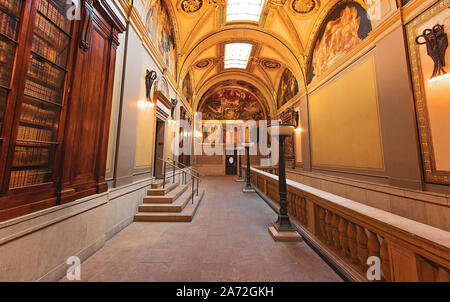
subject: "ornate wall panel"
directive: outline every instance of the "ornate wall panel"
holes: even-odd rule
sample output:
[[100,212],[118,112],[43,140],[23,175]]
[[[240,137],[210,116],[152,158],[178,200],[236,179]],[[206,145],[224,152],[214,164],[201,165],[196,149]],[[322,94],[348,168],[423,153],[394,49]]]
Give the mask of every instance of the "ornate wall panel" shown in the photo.
[[[441,69],[442,79],[430,81],[435,67],[439,69],[439,61],[435,64],[432,58],[428,53],[427,45],[418,43],[423,43],[425,39],[424,35],[432,38],[436,33],[437,41],[435,48],[440,50],[442,55],[441,59],[434,57],[443,64],[450,61],[450,50],[446,51],[444,36],[448,36],[450,25],[450,0],[441,0],[406,25],[409,53],[416,111],[425,180],[427,182],[446,184],[450,184],[450,120],[449,116],[450,110],[449,92],[450,88],[450,78],[445,78]],[[438,35],[438,24],[443,26],[444,34]],[[443,70],[449,71],[449,66],[443,66]]]

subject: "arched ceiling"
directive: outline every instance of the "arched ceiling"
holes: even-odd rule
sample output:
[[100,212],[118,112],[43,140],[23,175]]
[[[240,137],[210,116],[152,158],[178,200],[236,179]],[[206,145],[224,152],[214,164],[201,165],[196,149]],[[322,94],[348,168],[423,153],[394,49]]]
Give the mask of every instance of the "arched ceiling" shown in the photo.
[[[281,75],[286,67],[291,70],[298,83],[300,94],[305,88],[304,73],[307,55],[311,45],[316,31],[327,12],[333,5],[342,0],[265,0],[258,22],[244,21],[237,21],[227,22],[227,0],[168,0],[172,5],[176,25],[177,59],[177,70],[176,79],[181,87],[187,74],[191,75],[193,92],[192,103],[194,111],[202,96],[211,86],[221,81],[233,78],[247,81],[256,87],[266,97],[268,111],[272,114],[276,111],[276,95]],[[225,44],[234,42],[253,44],[246,69],[224,68],[224,54]],[[355,0],[363,4],[363,0]]]

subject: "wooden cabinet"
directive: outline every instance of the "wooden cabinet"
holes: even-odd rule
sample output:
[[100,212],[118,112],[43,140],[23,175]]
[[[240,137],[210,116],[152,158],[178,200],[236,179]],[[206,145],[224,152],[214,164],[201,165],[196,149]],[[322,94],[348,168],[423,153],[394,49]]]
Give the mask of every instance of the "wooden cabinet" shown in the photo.
[[106,190],[104,176],[116,48],[118,44],[118,33],[123,31],[124,27],[114,14],[106,1],[96,0],[81,1],[81,20],[68,20],[66,0],[0,0],[0,125],[1,129],[0,142],[0,180],[1,184],[0,199],[0,221],[73,200],[80,197]]

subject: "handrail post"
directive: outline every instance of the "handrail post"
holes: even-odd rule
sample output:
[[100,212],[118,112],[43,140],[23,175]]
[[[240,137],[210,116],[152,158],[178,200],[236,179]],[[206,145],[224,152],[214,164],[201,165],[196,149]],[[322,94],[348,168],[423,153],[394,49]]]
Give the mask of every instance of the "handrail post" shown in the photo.
[[193,174],[192,177],[192,187],[191,194],[192,192],[191,196],[192,200],[192,205],[194,202],[194,182],[195,180]]
[[164,166],[163,181],[163,190],[165,188],[166,174],[166,163],[164,160]]
[[[175,166],[173,163],[172,167],[173,165],[173,183],[175,183]],[[174,162],[173,158],[172,161]]]
[[199,176],[197,172],[197,190],[196,194],[198,197],[199,185],[199,179],[200,181]]

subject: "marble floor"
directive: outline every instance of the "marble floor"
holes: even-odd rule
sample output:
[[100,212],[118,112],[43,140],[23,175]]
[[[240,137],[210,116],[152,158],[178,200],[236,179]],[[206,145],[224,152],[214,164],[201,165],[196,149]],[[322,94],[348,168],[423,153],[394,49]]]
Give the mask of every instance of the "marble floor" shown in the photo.
[[224,177],[205,177],[203,186],[207,191],[192,223],[155,223],[145,222],[133,223],[107,242],[105,246],[85,261],[81,267],[81,281],[306,281],[343,281],[306,243],[275,243],[266,229],[276,219],[276,215],[268,205],[256,194],[244,194],[241,190],[243,183],[234,182],[235,177]]

